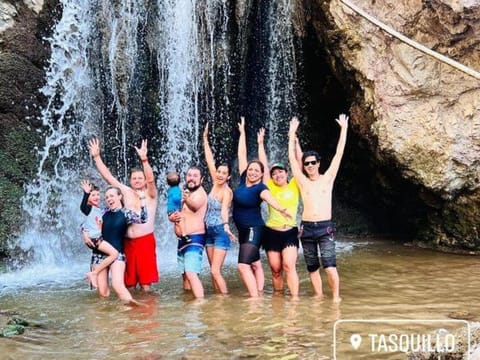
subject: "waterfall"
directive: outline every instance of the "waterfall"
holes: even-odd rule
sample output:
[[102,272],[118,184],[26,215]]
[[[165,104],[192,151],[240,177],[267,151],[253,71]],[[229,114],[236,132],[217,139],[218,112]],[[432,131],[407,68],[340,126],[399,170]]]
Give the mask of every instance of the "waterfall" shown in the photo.
[[300,73],[302,64],[301,46],[298,35],[301,24],[295,24],[299,21],[295,17],[302,5],[296,0],[279,0],[265,2],[259,1],[246,10],[245,15],[249,20],[247,25],[243,26],[240,32],[241,48],[239,52],[244,63],[242,68],[245,84],[241,94],[244,114],[246,116],[247,146],[254,151],[249,151],[249,158],[256,158],[256,133],[261,126],[266,128],[266,149],[268,157],[271,163],[278,161],[287,161],[286,139],[289,121],[292,115],[300,115],[302,105],[299,99],[299,90],[302,86]]
[[293,16],[296,4],[296,0],[280,0],[268,2],[267,16],[270,20],[268,24],[268,53],[266,65],[266,87],[267,91],[265,109],[267,113],[265,127],[268,137],[266,144],[266,150],[271,163],[278,161],[282,161],[286,163],[288,159],[286,146],[289,120],[292,115],[298,115],[299,107],[297,100],[297,91],[298,83],[297,68],[300,58],[297,53],[293,28]]
[[[160,75],[160,81],[159,102],[161,110],[158,130],[164,133],[164,152],[162,164],[165,171],[174,170],[184,174],[191,162],[198,161],[197,153],[198,145],[197,141],[199,129],[198,118],[198,100],[199,83],[196,75],[199,71],[197,59],[199,55],[196,33],[197,14],[195,12],[195,1],[189,0],[174,0],[168,1],[158,0],[159,13],[158,30],[159,36],[158,41],[157,64]],[[160,176],[161,180],[165,179],[165,173]]]
[[103,137],[108,136],[108,140],[111,147],[115,147],[116,156],[115,161],[115,167],[119,176],[124,179],[128,179],[128,170],[126,165],[128,161],[128,148],[129,144],[127,138],[128,124],[132,117],[133,109],[138,105],[134,97],[135,89],[135,78],[137,70],[139,45],[138,40],[138,28],[146,19],[146,7],[142,0],[123,0],[119,1],[99,0],[98,8],[96,16],[96,29],[102,36],[90,39],[94,46],[99,48],[98,60],[93,58],[92,68],[100,66],[97,72],[96,85],[103,81],[101,73],[107,82],[107,86],[105,90],[107,99],[103,105],[114,114],[111,126],[112,130],[108,135],[104,132]]
[[[104,187],[88,154],[87,140],[96,135],[101,141],[103,160],[121,182],[128,182],[129,169],[140,164],[132,145],[138,145],[143,137],[149,139],[149,155],[160,191],[157,230],[162,233],[157,238],[160,248],[172,243],[170,235],[171,224],[167,223],[164,208],[165,173],[174,169],[183,175],[188,167],[203,161],[200,139],[205,122],[211,122],[212,145],[218,160],[232,161],[236,154],[233,148],[241,101],[253,101],[254,93],[241,96],[239,92],[246,87],[239,75],[245,66],[235,60],[238,48],[236,34],[245,32],[253,6],[251,2],[245,3],[243,25],[232,19],[234,3],[226,0],[200,2],[193,0],[157,0],[153,2],[141,0],[62,0],[62,15],[49,39],[52,52],[42,93],[49,99],[41,114],[45,143],[39,151],[39,165],[36,177],[27,185],[23,203],[26,216],[25,226],[16,246],[24,251],[35,264],[56,264],[64,267],[81,254],[81,262],[88,258],[88,253],[80,239],[80,224],[83,219],[79,206],[82,194],[79,184],[82,178],[90,179]],[[257,84],[267,92],[258,118],[268,114],[265,125],[270,135],[268,150],[272,159],[277,157],[273,139],[284,145],[284,139],[276,134],[284,129],[277,124],[278,118],[288,123],[287,115],[296,109],[295,90],[297,84],[295,47],[290,22],[292,7],[288,0],[269,4],[266,25],[268,36],[268,50],[262,65],[264,75]],[[247,35],[242,41],[252,42]]]
[[[89,23],[84,21],[91,16],[89,0],[82,0],[74,2],[65,1],[63,5],[63,16],[56,26],[50,41],[52,54],[46,76],[46,85],[40,90],[49,100],[41,114],[44,129],[45,143],[43,148],[39,150],[39,165],[36,177],[26,188],[26,193],[23,199],[23,208],[27,215],[23,233],[17,245],[24,250],[29,251],[35,262],[42,263],[57,264],[71,257],[78,241],[79,223],[71,220],[79,218],[78,197],[79,166],[85,160],[83,145],[80,140],[86,132],[96,127],[94,119],[101,117],[95,105],[93,88],[88,66],[87,41],[92,30]],[[82,118],[76,115],[83,114]]]
[[199,156],[199,143],[201,126],[207,121],[220,123],[228,115],[229,97],[227,85],[230,70],[228,37],[227,39],[228,13],[228,4],[225,0],[197,3],[191,0],[158,0],[159,16],[158,22],[157,61],[158,71],[160,75],[159,103],[161,119],[158,123],[158,131],[164,134],[163,153],[161,157],[160,178],[164,179],[168,170],[176,170],[183,174],[190,165],[197,164],[202,160]]

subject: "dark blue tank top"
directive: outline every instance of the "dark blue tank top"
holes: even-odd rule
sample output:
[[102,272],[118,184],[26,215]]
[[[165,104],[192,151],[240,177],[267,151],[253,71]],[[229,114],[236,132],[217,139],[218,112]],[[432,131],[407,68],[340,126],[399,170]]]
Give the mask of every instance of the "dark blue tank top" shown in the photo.
[[145,223],[147,219],[146,209],[142,207],[142,210],[140,214],[128,209],[123,208],[116,210],[108,210],[103,216],[102,235],[103,239],[109,242],[115,249],[121,253],[124,253],[124,240],[128,226],[133,223]]
[[263,190],[269,190],[263,182],[247,187],[246,182],[246,171],[244,171],[241,176],[239,185],[233,193],[233,218],[236,224],[237,225],[243,227],[251,227],[264,225],[264,221],[261,215],[261,204],[263,200],[259,197]]

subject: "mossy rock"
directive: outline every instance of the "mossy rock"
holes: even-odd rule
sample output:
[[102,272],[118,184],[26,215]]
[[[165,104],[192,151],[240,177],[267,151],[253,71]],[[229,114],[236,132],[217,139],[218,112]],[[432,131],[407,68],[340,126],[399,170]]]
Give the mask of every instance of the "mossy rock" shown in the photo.
[[25,326],[16,324],[8,324],[0,330],[0,337],[11,337],[17,335],[23,334],[25,330]]
[[22,318],[16,317],[15,317],[11,319],[7,322],[7,325],[17,325],[26,326],[30,326],[30,323],[26,320]]

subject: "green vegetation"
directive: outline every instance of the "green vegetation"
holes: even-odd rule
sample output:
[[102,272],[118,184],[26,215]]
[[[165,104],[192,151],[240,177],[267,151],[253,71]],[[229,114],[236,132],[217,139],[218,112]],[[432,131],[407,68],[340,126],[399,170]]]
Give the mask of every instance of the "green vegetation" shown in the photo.
[[21,200],[24,192],[23,187],[26,181],[31,178],[33,172],[36,167],[36,158],[32,154],[32,150],[39,141],[39,136],[28,128],[25,124],[19,123],[15,124],[11,121],[2,122],[0,117],[1,130],[0,131],[0,165],[2,163],[0,177],[0,195],[2,200],[0,203],[0,257],[5,255],[10,241],[17,235],[23,222],[22,217]]

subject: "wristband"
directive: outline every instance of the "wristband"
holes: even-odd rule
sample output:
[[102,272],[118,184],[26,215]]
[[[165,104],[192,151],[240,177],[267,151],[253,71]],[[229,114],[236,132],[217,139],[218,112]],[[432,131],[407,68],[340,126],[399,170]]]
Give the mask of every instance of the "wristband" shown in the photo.
[[143,163],[147,163],[148,162],[148,158],[144,158],[146,159],[142,159],[141,162]]

